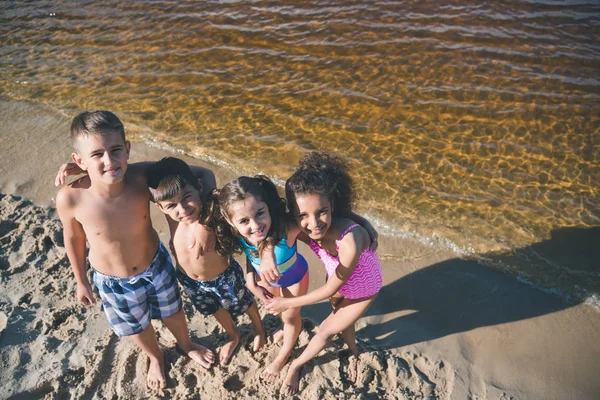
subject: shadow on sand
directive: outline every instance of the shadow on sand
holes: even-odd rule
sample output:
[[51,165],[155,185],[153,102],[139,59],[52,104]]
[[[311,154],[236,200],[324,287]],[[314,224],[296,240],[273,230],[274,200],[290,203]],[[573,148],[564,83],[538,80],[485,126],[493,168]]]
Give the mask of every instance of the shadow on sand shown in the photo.
[[[396,348],[482,327],[522,320],[556,312],[581,303],[583,299],[572,299],[571,303],[558,296],[535,288],[497,270],[486,267],[476,261],[457,258],[437,263],[420,269],[384,286],[376,300],[365,316],[381,316],[382,322],[368,325],[356,333],[358,337],[370,337],[369,341],[384,348]],[[550,239],[507,254],[495,255],[485,255],[487,259],[510,262],[511,258],[518,257],[521,263],[523,254],[533,254],[542,258],[550,257],[555,263],[567,268],[574,277],[573,285],[586,284],[588,289],[597,290],[600,282],[600,274],[596,266],[600,257],[600,226],[588,229],[566,228],[554,231]],[[302,314],[320,323],[331,311],[329,304],[320,303],[302,308]],[[385,315],[400,312],[401,316],[386,320]]]

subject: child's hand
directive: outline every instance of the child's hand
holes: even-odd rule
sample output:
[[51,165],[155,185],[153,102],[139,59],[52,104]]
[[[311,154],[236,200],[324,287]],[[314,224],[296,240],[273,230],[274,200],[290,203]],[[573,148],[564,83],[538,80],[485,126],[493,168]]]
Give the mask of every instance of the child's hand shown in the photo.
[[286,306],[287,299],[282,297],[273,297],[271,298],[266,300],[266,304],[265,307],[268,312],[274,315],[276,315],[280,314],[290,308]]
[[214,234],[199,223],[194,225],[194,234],[192,239],[192,243],[189,245],[189,249],[196,248],[196,259],[214,250],[216,242],[216,238]]
[[78,300],[85,306],[90,306],[94,305],[96,301],[94,297],[92,288],[89,283],[82,283],[77,285],[76,295]]
[[268,248],[262,251],[259,269],[259,273],[261,281],[265,282],[270,285],[278,281],[281,275],[277,267],[274,252]]
[[73,163],[66,163],[61,165],[55,179],[55,186],[59,186],[64,184],[68,176],[73,176],[82,174],[86,172],[80,168],[77,164]]

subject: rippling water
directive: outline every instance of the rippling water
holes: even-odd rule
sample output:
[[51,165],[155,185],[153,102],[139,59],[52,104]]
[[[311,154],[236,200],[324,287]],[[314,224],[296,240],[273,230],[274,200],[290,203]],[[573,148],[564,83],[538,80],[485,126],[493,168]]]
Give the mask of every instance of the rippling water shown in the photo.
[[[379,222],[382,231],[439,242],[471,255],[523,248],[548,239],[552,233],[565,227],[586,228],[600,225],[600,5],[595,1],[356,1],[234,1],[143,1],[38,1],[1,3],[0,93],[5,97],[50,105],[72,116],[81,109],[111,109],[125,120],[129,136],[176,149],[232,168],[241,173],[263,172],[284,181],[304,153],[318,148],[340,152],[350,161],[359,189],[359,210]],[[598,274],[590,277],[598,285]]]

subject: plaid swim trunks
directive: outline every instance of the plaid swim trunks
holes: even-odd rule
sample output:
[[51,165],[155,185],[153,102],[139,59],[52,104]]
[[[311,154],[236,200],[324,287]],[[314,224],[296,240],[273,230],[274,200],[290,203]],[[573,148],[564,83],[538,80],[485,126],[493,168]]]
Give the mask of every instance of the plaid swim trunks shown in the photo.
[[192,279],[179,270],[177,270],[177,276],[186,293],[190,298],[192,302],[199,312],[205,316],[214,314],[222,307],[226,309],[233,317],[244,313],[253,303],[253,296],[246,286],[242,268],[235,259],[231,258],[229,267],[222,273],[213,279],[207,280],[196,280]]
[[162,243],[159,243],[159,248],[151,263],[146,270],[135,276],[123,278],[106,275],[94,270],[93,275],[93,281],[98,291],[103,304],[105,313],[111,327],[117,336],[127,336],[139,333],[148,327],[151,319],[157,319],[170,316],[178,312],[182,307],[181,296],[175,275],[175,271],[168,252]]

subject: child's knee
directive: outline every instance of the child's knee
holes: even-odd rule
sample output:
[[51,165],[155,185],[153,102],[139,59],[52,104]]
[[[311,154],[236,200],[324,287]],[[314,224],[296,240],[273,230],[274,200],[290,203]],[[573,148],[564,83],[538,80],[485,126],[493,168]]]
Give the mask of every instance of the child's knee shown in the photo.
[[320,337],[322,340],[327,341],[331,340],[335,335],[339,333],[339,332],[334,329],[324,326],[320,326],[317,331],[316,336]]
[[284,312],[281,316],[283,323],[286,324],[296,325],[301,324],[301,319],[300,310],[298,309],[295,309],[291,310],[287,310],[290,312]]

